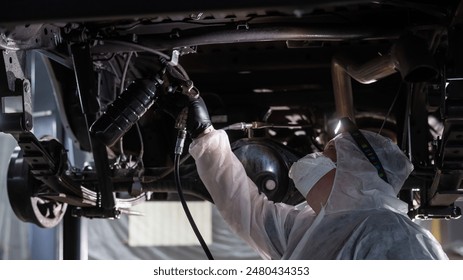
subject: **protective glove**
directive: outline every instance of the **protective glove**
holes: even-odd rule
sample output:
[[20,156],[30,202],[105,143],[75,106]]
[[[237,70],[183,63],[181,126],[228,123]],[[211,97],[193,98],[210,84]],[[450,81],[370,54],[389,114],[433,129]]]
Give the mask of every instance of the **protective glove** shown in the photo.
[[203,99],[199,96],[198,98],[189,98],[188,115],[186,129],[189,134],[193,139],[198,137],[202,133],[209,127],[212,125],[208,111],[205,103]]
[[157,107],[169,115],[173,118],[176,119],[185,107],[188,107],[188,115],[186,125],[186,129],[191,138],[196,138],[209,127],[211,126],[211,122],[208,111],[203,99],[200,97],[196,98],[187,96],[182,94],[172,94],[174,95],[163,96],[159,99],[157,103]]

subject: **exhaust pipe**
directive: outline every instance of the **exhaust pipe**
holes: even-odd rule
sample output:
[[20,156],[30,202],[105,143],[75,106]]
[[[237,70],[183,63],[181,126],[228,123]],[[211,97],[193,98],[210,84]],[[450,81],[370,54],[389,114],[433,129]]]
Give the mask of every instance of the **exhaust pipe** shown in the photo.
[[363,84],[370,84],[395,73],[399,71],[404,81],[412,83],[423,82],[434,79],[439,73],[437,66],[428,48],[425,40],[413,34],[405,34],[399,38],[397,42],[392,47],[389,53],[385,55],[377,57],[368,62],[359,65],[347,57],[338,55],[333,57],[332,62],[332,79],[337,118],[348,117],[355,122],[355,115],[351,79],[352,78]]

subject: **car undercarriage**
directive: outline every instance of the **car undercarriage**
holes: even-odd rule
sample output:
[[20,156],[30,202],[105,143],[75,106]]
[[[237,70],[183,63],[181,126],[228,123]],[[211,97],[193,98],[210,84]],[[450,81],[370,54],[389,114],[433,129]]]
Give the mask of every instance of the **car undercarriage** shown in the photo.
[[[187,148],[179,151],[180,165],[176,166],[174,156],[179,121],[166,113],[171,95],[199,93],[206,102],[214,127],[227,130],[235,153],[258,188],[272,200],[296,205],[304,200],[287,175],[290,165],[306,153],[318,151],[335,135],[334,129],[340,117],[349,117],[362,129],[378,132],[396,142],[416,167],[398,196],[409,204],[409,217],[425,219],[452,219],[460,217],[462,211],[454,204],[462,196],[463,162],[463,31],[462,4],[458,0],[436,1],[358,1],[274,1],[235,1],[231,4],[204,1],[197,5],[184,1],[160,4],[137,1],[125,6],[100,0],[87,10],[82,2],[72,1],[66,9],[48,10],[34,1],[19,13],[11,13],[0,19],[0,46],[3,56],[0,67],[0,131],[13,135],[18,144],[8,170],[8,192],[11,205],[19,219],[47,228],[56,226],[68,210],[76,217],[115,218],[130,212],[133,205],[149,200],[170,200],[178,197],[174,170],[178,169],[183,191],[189,199],[212,200],[197,174]],[[33,99],[41,98],[33,89],[28,70],[28,57],[38,53],[44,60],[55,85],[52,102],[56,102],[65,137],[71,139],[76,149],[91,154],[91,160],[83,164],[70,161],[62,139],[33,133]],[[10,10],[20,9],[19,3],[8,3]]]

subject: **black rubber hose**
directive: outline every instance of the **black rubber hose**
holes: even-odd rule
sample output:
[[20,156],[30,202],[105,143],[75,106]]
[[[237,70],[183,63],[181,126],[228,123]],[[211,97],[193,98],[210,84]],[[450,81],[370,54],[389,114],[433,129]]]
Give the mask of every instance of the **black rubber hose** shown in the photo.
[[207,245],[198,229],[190,212],[188,207],[182,190],[180,176],[179,172],[180,160],[180,155],[176,154],[175,153],[174,161],[174,165],[175,167],[174,172],[175,182],[180,200],[188,220],[195,234],[203,249],[209,260],[213,260],[214,259]]

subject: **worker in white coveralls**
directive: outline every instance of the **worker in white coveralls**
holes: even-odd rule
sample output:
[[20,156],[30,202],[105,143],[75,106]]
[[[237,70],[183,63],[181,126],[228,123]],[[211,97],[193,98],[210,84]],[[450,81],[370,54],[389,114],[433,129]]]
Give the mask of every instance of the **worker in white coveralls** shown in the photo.
[[244,167],[231,150],[228,137],[225,131],[213,129],[204,101],[200,98],[190,100],[187,130],[193,139],[189,149],[196,162],[198,172],[220,213],[232,229],[265,259],[448,259],[442,247],[428,231],[411,221],[407,215],[407,204],[397,198],[398,192],[414,167],[399,148],[390,140],[372,132],[362,131],[361,135],[374,150],[382,166],[383,175],[388,179],[381,178],[378,170],[361,150],[351,134],[343,132],[330,141],[322,153],[309,154],[292,165],[289,174],[297,188],[307,200],[308,206],[301,210],[291,205],[269,201],[258,189],[251,179],[247,177]]

